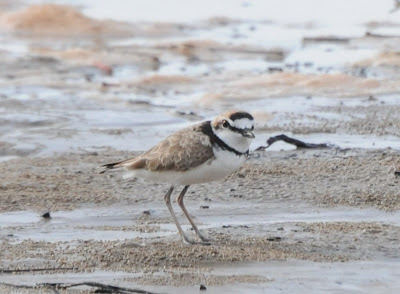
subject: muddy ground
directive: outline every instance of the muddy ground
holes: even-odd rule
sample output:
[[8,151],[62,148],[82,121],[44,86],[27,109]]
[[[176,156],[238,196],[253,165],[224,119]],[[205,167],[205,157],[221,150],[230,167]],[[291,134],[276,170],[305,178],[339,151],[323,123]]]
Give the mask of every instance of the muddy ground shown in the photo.
[[[239,17],[229,12],[198,19],[182,20],[180,8],[164,13],[178,18],[154,20],[151,9],[147,20],[123,19],[116,12],[111,19],[100,18],[92,9],[108,12],[106,4],[75,1],[76,5],[40,4],[35,1],[0,1],[0,283],[31,286],[40,283],[100,282],[162,293],[198,293],[202,283],[210,293],[398,293],[400,289],[400,152],[400,43],[398,13],[390,2],[371,0],[358,10],[363,19],[337,19],[338,23],[325,21],[349,11],[348,5],[335,13],[314,5],[316,20],[305,16],[298,19],[291,15],[281,18]],[[256,121],[256,137],[249,160],[236,174],[218,182],[192,186],[186,196],[186,204],[201,229],[211,240],[211,246],[183,245],[162,198],[169,186],[138,181],[125,182],[119,172],[100,175],[100,165],[133,156],[150,147],[167,135],[191,123],[211,118],[229,108],[239,108],[252,112]],[[270,137],[282,133],[313,143],[329,143],[329,149],[297,150],[281,142],[264,151],[253,151]],[[0,293],[55,293],[53,289],[23,289],[0,284]],[[237,8],[241,17],[251,9],[256,13],[261,2],[245,1]],[[82,287],[59,291],[63,293],[93,293],[94,289]],[[185,231],[194,237],[186,220],[176,206],[179,219]],[[291,1],[293,9],[306,12],[301,1]],[[325,0],[337,8],[342,4]],[[41,217],[48,211],[51,218]]]
[[[188,207],[205,233],[213,241],[211,246],[188,246],[182,244],[162,198],[168,187],[139,181],[124,182],[118,173],[99,175],[99,164],[127,157],[128,153],[109,149],[96,152],[11,160],[1,164],[1,191],[8,196],[2,199],[1,261],[0,268],[9,270],[42,269],[59,269],[28,273],[1,273],[1,282],[18,281],[22,284],[31,284],[40,280],[68,282],[81,273],[103,273],[100,278],[95,275],[91,278],[99,281],[116,273],[111,283],[174,293],[180,289],[195,289],[201,284],[217,291],[233,285],[257,285],[255,289],[268,289],[275,279],[273,273],[247,272],[239,268],[250,264],[256,268],[275,267],[274,263],[301,260],[336,267],[339,281],[342,264],[395,260],[400,257],[400,229],[398,208],[400,204],[400,180],[394,173],[400,165],[399,152],[389,149],[372,151],[332,149],[326,150],[267,152],[252,152],[251,157],[242,169],[225,180],[203,185],[192,186],[186,198]],[[219,268],[227,269],[238,266],[239,271],[232,274],[218,273]],[[48,211],[53,218],[45,219],[40,216]],[[380,280],[386,286],[390,275]],[[13,291],[9,287],[3,286],[3,291]],[[178,212],[181,222],[186,223],[182,215]],[[343,285],[350,283],[344,278]]]

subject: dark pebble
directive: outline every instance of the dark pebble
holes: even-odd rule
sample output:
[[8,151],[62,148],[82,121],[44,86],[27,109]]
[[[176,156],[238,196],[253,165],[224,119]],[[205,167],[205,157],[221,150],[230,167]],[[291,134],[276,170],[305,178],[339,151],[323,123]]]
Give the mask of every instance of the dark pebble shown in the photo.
[[51,217],[50,212],[47,212],[43,214],[42,217],[46,219],[50,219]]

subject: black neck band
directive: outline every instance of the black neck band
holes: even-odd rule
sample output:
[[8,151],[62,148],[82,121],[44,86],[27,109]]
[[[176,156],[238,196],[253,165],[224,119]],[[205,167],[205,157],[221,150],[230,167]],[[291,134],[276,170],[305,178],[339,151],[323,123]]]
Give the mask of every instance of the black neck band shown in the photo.
[[205,122],[204,122],[201,129],[202,129],[202,132],[210,137],[211,144],[216,144],[223,150],[227,150],[239,156],[246,155],[246,157],[249,153],[249,149],[245,152],[240,152],[233,148],[228,145],[215,134],[212,129],[211,122],[212,121],[207,121]]

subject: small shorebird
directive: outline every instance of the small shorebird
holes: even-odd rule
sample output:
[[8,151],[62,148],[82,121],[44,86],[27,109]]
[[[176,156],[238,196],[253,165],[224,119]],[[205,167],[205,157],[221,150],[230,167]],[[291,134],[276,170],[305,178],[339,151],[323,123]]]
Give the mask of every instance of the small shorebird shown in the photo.
[[[228,111],[218,116],[212,121],[205,121],[183,129],[169,136],[147,151],[137,157],[113,163],[103,165],[106,169],[102,173],[109,169],[124,168],[125,172],[124,178],[140,178],[157,182],[165,182],[172,185],[163,198],[174,220],[183,242],[187,244],[209,244],[209,242],[200,232],[184,205],[183,198],[188,189],[189,185],[213,181],[229,175],[238,170],[248,156],[250,144],[253,138],[254,120],[251,114],[243,111]],[[189,221],[201,242],[195,242],[187,238],[178,221],[171,204],[170,196],[176,186],[185,186],[177,198],[177,202]]]

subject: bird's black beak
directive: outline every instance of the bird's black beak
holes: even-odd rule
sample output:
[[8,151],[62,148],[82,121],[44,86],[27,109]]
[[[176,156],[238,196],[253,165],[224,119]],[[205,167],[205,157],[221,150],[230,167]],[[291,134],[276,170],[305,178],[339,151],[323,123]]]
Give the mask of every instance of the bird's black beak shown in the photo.
[[243,130],[241,133],[243,136],[249,138],[254,139],[255,137],[254,133],[250,130]]

